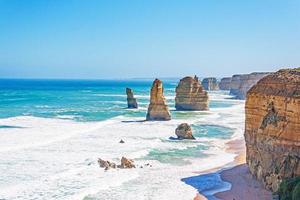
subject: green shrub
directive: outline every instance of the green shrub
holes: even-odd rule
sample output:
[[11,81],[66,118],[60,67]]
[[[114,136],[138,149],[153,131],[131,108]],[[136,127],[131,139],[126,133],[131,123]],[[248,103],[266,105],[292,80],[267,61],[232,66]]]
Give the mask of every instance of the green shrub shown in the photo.
[[294,178],[286,179],[282,181],[277,192],[277,193],[279,196],[280,200],[300,200],[300,177],[296,177]]
[[300,200],[300,183],[299,181],[295,187],[294,187],[292,195],[292,200]]

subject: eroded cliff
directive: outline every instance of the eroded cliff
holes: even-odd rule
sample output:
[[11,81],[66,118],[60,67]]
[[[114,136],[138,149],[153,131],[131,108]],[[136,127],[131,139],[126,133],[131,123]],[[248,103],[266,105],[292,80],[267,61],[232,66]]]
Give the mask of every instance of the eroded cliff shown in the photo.
[[209,77],[211,78],[204,78],[202,81],[202,86],[203,86],[205,90],[219,90],[219,87],[217,79],[213,77]]
[[238,99],[245,99],[247,91],[262,78],[270,73],[259,72],[256,72],[249,74],[233,75],[230,88],[230,94],[235,96]]
[[231,79],[233,78],[230,77],[226,77],[222,78],[219,84],[219,89],[222,90],[230,90],[231,83]]
[[245,110],[246,117],[245,126],[245,135],[247,155],[246,159],[251,172],[258,180],[262,181],[266,188],[276,191],[282,179],[298,176],[300,175],[300,68],[281,70],[275,73],[268,75],[262,79],[248,91],[247,96]]

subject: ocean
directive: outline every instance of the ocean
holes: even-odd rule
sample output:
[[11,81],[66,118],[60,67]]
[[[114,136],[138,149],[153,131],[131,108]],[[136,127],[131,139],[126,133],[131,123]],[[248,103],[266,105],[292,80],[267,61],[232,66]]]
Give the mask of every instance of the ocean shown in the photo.
[[[19,199],[79,199],[90,200],[117,199],[191,199],[195,197],[197,190],[207,194],[216,182],[212,180],[202,181],[196,184],[187,184],[186,178],[200,175],[202,171],[225,165],[233,161],[236,154],[225,152],[226,142],[242,137],[244,126],[244,101],[232,99],[228,91],[217,91],[209,92],[210,103],[208,111],[175,111],[175,87],[180,79],[162,79],[164,87],[164,93],[172,115],[172,121],[164,121],[148,122],[144,121],[149,103],[149,93],[153,80],[145,79],[119,80],[34,80],[0,79],[0,199],[14,200]],[[134,159],[137,169],[111,169],[105,172],[97,163],[98,158],[109,160],[119,163],[122,156]],[[191,124],[196,140],[174,140],[176,127],[183,122]],[[126,86],[132,88],[139,105],[139,109],[127,109],[126,94]],[[119,143],[120,139],[125,140],[124,144]]]

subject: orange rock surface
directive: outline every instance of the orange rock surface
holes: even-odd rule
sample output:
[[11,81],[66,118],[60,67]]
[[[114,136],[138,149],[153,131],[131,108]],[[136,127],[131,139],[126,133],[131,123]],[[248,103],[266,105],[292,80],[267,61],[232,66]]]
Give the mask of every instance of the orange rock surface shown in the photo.
[[263,78],[247,92],[245,111],[246,116],[245,127],[245,131],[246,149],[247,153],[246,160],[252,174],[263,183],[265,187],[273,191],[277,191],[280,181],[284,178],[294,177],[300,175],[300,68],[296,69],[290,69],[280,70]]
[[175,106],[177,110],[208,110],[208,95],[206,91],[205,92],[197,77],[195,76],[194,78],[188,76],[182,79],[181,79],[177,87],[176,86],[176,91]]
[[155,79],[152,86],[150,96],[150,103],[148,107],[148,111],[147,113],[146,120],[169,120],[171,119],[171,115],[169,111],[168,105],[166,103],[165,96],[164,98],[163,92],[163,88],[162,81],[158,80],[160,79]]

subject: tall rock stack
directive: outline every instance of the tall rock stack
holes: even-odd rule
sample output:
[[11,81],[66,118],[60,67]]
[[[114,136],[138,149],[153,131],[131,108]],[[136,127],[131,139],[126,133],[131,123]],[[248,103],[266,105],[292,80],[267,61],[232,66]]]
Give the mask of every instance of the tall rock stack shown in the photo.
[[211,78],[205,78],[202,80],[202,84],[205,90],[219,90],[219,87],[217,79],[213,77],[209,77]]
[[233,95],[238,99],[245,99],[247,91],[262,78],[271,73],[263,73],[255,72],[250,74],[234,75],[232,78],[231,85],[230,94]]
[[155,79],[152,86],[150,96],[150,102],[147,113],[146,120],[169,120],[171,119],[171,115],[169,111],[168,105],[166,103],[165,96],[164,98],[163,92],[163,88],[162,81],[158,80],[160,79]]
[[300,68],[296,69],[290,69],[280,70],[263,78],[247,92],[247,96],[245,110],[246,115],[245,128],[245,135],[247,155],[246,160],[252,174],[263,183],[265,187],[275,192],[278,188],[279,184],[282,179],[300,176]]
[[127,100],[128,108],[138,108],[138,104],[137,103],[136,98],[134,98],[132,89],[128,88],[126,88]]
[[175,104],[176,110],[208,110],[208,95],[206,91],[205,92],[197,77],[195,76],[194,78],[188,76],[182,79],[181,79],[177,87],[176,86],[176,91]]
[[231,83],[231,79],[233,78],[230,77],[226,77],[222,78],[219,84],[219,89],[222,90],[230,90]]

